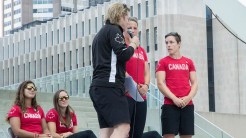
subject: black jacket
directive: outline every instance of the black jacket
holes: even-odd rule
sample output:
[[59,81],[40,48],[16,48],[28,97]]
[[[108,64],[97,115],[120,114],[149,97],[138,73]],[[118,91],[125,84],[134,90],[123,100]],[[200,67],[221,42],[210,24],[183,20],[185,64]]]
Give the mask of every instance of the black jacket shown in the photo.
[[124,91],[125,68],[126,60],[127,62],[134,53],[134,48],[130,46],[126,48],[126,43],[125,43],[123,34],[123,30],[119,25],[111,24],[110,24],[108,20],[106,23],[97,34],[94,39],[92,45],[93,69],[94,69],[93,73],[93,77],[91,86],[95,86],[110,87],[120,88]]

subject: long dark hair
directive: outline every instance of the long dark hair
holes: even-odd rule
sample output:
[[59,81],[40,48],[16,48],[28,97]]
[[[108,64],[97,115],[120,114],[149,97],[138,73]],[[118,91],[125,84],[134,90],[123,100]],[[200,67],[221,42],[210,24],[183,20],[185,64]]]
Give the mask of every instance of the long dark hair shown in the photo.
[[[25,88],[26,88],[28,84],[33,84],[34,86],[35,87],[36,87],[34,83],[35,82],[33,82],[29,80],[27,81],[25,81],[20,84],[17,91],[15,100],[14,104],[20,106],[20,107],[22,111],[22,112],[26,112],[25,99],[26,98],[24,94]],[[38,109],[37,109],[39,105],[37,104],[36,97],[36,93],[35,95],[31,102],[31,106],[36,110],[34,111],[38,111]]]
[[66,109],[65,113],[66,121],[63,119],[60,107],[58,103],[59,101],[59,96],[61,92],[64,92],[68,94],[67,91],[63,90],[59,90],[54,94],[53,101],[54,107],[57,112],[58,112],[59,118],[62,124],[63,124],[68,128],[70,126],[72,117],[71,114],[71,112],[75,112],[74,111],[70,105],[67,106]]

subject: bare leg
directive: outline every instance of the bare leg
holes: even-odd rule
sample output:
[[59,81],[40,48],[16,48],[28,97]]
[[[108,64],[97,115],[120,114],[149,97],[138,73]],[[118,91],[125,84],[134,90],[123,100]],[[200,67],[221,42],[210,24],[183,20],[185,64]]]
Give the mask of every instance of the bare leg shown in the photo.
[[192,138],[192,135],[180,135],[180,138]]
[[111,136],[109,137],[112,138],[128,138],[129,137],[130,125],[131,124],[125,123],[121,123],[123,124],[119,124],[114,127],[114,130]]
[[164,137],[162,138],[174,138],[176,136],[173,134],[166,134],[162,136]]
[[99,138],[109,138],[113,132],[113,128],[104,128],[100,129],[100,133],[99,131],[100,135],[99,133]]

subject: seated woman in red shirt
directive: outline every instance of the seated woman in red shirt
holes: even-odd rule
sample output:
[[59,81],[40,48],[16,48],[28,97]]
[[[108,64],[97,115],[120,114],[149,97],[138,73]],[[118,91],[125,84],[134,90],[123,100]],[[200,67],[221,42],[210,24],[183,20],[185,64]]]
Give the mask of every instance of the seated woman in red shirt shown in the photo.
[[16,137],[21,138],[35,138],[39,137],[46,138],[51,137],[51,136],[47,127],[43,110],[37,103],[36,98],[36,94],[37,90],[34,83],[31,81],[23,81],[19,86],[16,96],[15,101],[13,106],[8,113],[7,121],[10,123],[13,132]]
[[66,91],[64,90],[58,90],[55,94],[53,98],[53,100],[54,108],[50,109],[46,115],[46,121],[48,122],[48,126],[51,133],[54,138],[96,138],[95,134],[90,130],[82,131],[78,132],[77,124],[77,120],[76,115],[74,111],[69,104],[69,97]]

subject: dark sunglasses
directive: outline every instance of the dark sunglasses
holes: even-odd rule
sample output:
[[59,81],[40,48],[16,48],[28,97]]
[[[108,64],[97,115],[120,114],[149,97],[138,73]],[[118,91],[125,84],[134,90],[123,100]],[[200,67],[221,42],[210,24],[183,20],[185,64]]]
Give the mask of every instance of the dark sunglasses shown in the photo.
[[32,90],[37,91],[37,88],[32,86],[27,86],[26,89],[30,91]]
[[64,99],[67,100],[69,99],[69,96],[62,96],[61,98],[60,96],[58,100],[60,101],[63,101]]

